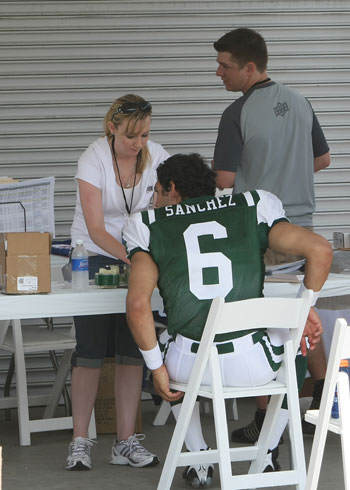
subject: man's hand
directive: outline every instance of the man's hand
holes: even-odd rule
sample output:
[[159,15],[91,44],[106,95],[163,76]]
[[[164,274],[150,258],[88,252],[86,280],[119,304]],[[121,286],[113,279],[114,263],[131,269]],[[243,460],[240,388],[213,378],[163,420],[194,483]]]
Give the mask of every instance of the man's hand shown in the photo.
[[301,341],[301,351],[303,356],[307,355],[306,337],[308,337],[308,341],[310,345],[308,350],[313,350],[316,346],[316,345],[320,340],[321,336],[323,332],[322,324],[319,316],[314,308],[311,308],[304,329]]
[[184,396],[184,393],[180,391],[174,392],[170,391],[169,384],[169,376],[165,365],[164,364],[159,368],[152,371],[153,384],[155,389],[160,396],[165,400],[169,402],[173,402],[178,400]]

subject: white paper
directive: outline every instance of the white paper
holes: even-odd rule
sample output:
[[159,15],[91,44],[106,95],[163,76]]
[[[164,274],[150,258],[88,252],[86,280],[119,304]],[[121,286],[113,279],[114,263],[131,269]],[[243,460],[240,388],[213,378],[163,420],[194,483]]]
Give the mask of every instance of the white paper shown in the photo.
[[38,289],[38,277],[36,276],[23,276],[21,277],[17,277],[17,290],[20,291],[37,291]]
[[270,266],[266,266],[266,270],[265,271],[266,275],[283,274],[291,273],[299,271],[299,268],[305,263],[305,259],[301,259],[301,260],[293,262],[283,264],[279,264]]
[[54,204],[54,187],[55,179],[53,176],[44,178],[28,180],[20,182],[7,184],[0,184],[0,232],[50,232],[55,237]]

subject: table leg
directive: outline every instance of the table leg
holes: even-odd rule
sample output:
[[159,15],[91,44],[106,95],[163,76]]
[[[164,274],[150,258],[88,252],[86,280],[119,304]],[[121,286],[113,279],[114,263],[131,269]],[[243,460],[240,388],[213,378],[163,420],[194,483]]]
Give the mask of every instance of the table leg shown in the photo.
[[16,386],[18,405],[18,415],[20,439],[20,446],[31,445],[30,432],[29,410],[28,405],[27,380],[24,355],[23,340],[21,326],[21,321],[18,319],[12,321],[13,340],[15,353]]

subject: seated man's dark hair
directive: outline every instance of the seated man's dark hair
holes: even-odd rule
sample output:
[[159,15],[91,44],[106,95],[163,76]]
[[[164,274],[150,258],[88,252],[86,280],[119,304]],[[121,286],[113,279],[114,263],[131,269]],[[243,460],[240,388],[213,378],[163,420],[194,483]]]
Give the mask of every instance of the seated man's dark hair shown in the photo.
[[166,191],[170,191],[170,181],[174,182],[177,191],[183,199],[208,195],[209,196],[215,195],[216,188],[215,173],[205,163],[203,159],[199,154],[194,153],[192,154],[176,154],[167,159],[164,163],[159,166],[157,170],[157,174],[159,182]]
[[264,38],[257,32],[248,28],[238,28],[227,33],[214,43],[214,47],[217,52],[229,52],[242,69],[246,63],[251,61],[254,62],[257,68],[261,73],[265,71],[267,67],[268,57],[267,47]]

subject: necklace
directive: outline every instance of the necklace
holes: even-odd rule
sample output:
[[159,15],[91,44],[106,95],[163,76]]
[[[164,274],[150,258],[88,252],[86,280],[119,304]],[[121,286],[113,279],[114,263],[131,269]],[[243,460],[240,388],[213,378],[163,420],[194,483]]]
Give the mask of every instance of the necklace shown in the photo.
[[[123,183],[121,177],[119,167],[116,156],[114,145],[115,140],[115,136],[113,135],[111,144],[112,152],[113,157],[115,162],[121,188],[126,210],[129,216],[130,216],[132,209],[132,205],[133,201],[134,193],[136,178],[136,165],[135,167],[135,171],[134,175],[132,191],[130,203],[130,206],[128,205],[125,194],[124,189]],[[129,189],[130,188],[130,184],[128,181],[125,185],[125,188]]]

